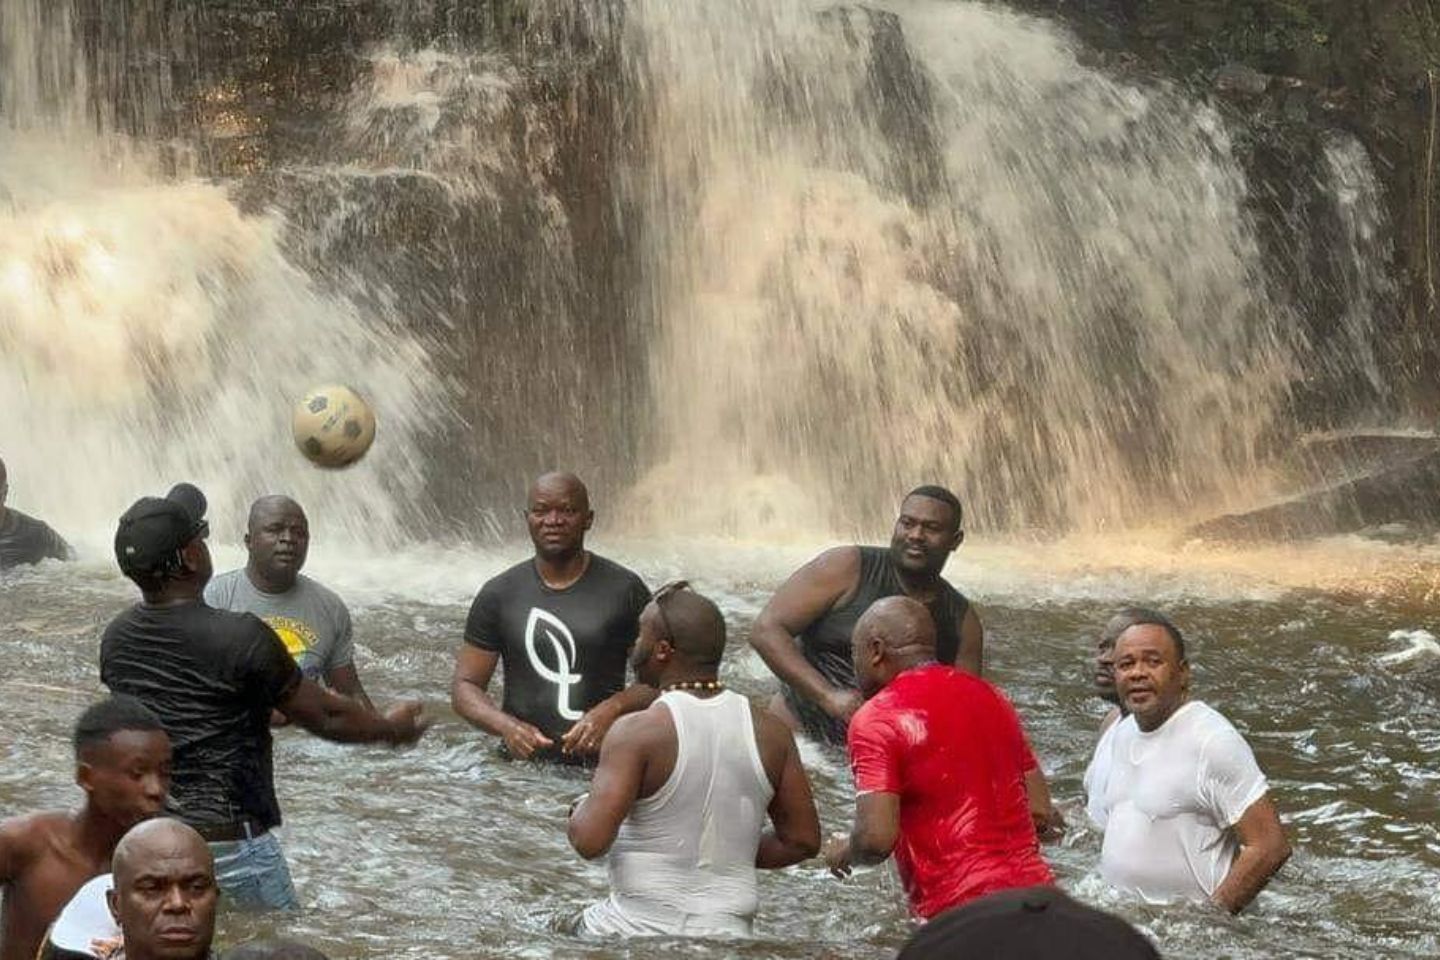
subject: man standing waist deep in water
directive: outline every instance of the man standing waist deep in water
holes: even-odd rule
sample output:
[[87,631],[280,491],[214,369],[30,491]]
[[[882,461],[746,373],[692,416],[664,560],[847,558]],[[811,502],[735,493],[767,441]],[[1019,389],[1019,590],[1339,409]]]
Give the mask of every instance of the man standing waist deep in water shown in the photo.
[[[641,579],[628,569],[586,550],[583,541],[594,519],[585,485],[574,474],[557,472],[539,476],[530,489],[525,517],[536,554],[486,582],[472,604],[452,680],[452,704],[457,713],[476,726],[503,739],[506,751],[513,757],[580,761],[595,757],[610,726],[621,715],[649,707],[657,692],[641,682],[625,687],[627,661],[638,634],[639,618],[651,595]],[[504,666],[504,701],[498,706],[487,691],[498,664]]]
[[178,484],[164,498],[142,497],[121,517],[115,538],[116,559],[123,573],[142,590],[143,600],[115,618],[103,633],[100,649],[100,678],[112,691],[135,696],[161,718],[174,746],[169,811],[196,829],[212,846],[219,883],[231,904],[243,909],[292,909],[298,906],[286,861],[273,830],[282,820],[273,780],[271,713],[274,709],[317,736],[337,742],[413,744],[428,727],[418,703],[403,703],[382,714],[306,679],[277,634],[256,616],[215,610],[201,599],[212,572],[204,494],[190,484]]
[[954,494],[940,486],[919,486],[902,501],[889,548],[850,546],[829,549],[799,569],[780,587],[756,620],[750,643],[782,682],[782,691],[770,708],[793,728],[823,743],[844,746],[848,720],[862,702],[851,660],[851,637],[858,618],[878,599],[903,594],[927,606],[936,624],[938,660],[981,675],[983,654],[983,627],[971,603],[940,576],[949,556],[963,543],[962,508]]

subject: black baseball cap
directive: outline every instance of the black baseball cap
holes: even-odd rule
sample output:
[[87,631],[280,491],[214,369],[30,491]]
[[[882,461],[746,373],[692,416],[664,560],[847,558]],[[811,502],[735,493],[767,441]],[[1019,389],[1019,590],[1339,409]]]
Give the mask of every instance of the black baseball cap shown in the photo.
[[205,495],[190,483],[178,483],[163,498],[144,497],[136,501],[120,518],[114,542],[116,559],[123,573],[130,574],[145,574],[159,571],[190,541],[208,534],[208,524],[204,517],[207,507]]
[[989,960],[1161,960],[1154,946],[1124,920],[1077,902],[1055,887],[1031,887],[994,894],[942,913],[920,928],[900,951],[897,960]]

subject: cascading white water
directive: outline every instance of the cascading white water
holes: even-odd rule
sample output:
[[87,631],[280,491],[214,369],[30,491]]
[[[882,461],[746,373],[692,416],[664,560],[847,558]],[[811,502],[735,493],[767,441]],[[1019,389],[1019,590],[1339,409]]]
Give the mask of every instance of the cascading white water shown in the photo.
[[912,0],[857,6],[777,0],[633,0],[624,5],[628,96],[643,95],[650,161],[632,180],[645,212],[645,258],[659,337],[651,362],[665,461],[637,492],[646,516],[674,505],[676,521],[762,531],[823,517],[847,525],[885,511],[908,485],[934,480],[956,486],[982,526],[1106,527],[1187,511],[1198,498],[1214,503],[1255,483],[1259,450],[1295,370],[1291,347],[1292,316],[1270,297],[1245,205],[1247,185],[1216,114],[1172,90],[1122,85],[1081,64],[1069,40],[1051,25],[986,5]]
[[[212,498],[214,526],[234,538],[247,500],[265,491],[289,491],[308,507],[322,536],[382,542],[398,535],[413,513],[396,491],[421,489],[425,478],[416,443],[438,405],[426,349],[388,317],[362,311],[346,298],[322,291],[283,252],[284,223],[276,216],[244,216],[219,185],[189,176],[162,176],[151,145],[123,137],[107,122],[107,106],[92,102],[68,1],[3,0],[0,84],[0,453],[9,466],[13,503],[41,514],[80,539],[104,544],[115,518],[137,495],[160,492],[177,479],[197,481]],[[332,381],[355,383],[379,411],[379,442],[368,460],[344,472],[322,474],[299,457],[288,434],[291,405],[309,386]]]

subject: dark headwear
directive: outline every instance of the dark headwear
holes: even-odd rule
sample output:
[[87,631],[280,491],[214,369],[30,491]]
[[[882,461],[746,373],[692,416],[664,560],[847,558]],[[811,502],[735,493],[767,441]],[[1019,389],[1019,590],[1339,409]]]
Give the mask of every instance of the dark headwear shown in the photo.
[[204,516],[207,506],[206,499],[199,489],[187,482],[174,485],[164,498],[144,497],[134,503],[120,519],[114,542],[116,558],[122,572],[128,575],[167,572],[179,550],[194,539],[209,532]]
[[941,914],[919,929],[901,950],[896,960],[989,960],[1002,957],[1006,960],[1161,960],[1155,948],[1126,921],[1074,901],[1054,887],[1034,887],[997,893]]

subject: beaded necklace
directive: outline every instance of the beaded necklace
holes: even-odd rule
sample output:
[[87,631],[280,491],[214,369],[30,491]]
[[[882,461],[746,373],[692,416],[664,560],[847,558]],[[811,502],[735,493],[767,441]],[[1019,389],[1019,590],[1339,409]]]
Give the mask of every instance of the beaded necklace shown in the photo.
[[678,691],[690,691],[717,692],[725,689],[724,682],[717,680],[699,680],[697,681],[685,681],[668,684],[663,688],[663,692]]

